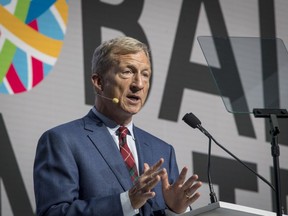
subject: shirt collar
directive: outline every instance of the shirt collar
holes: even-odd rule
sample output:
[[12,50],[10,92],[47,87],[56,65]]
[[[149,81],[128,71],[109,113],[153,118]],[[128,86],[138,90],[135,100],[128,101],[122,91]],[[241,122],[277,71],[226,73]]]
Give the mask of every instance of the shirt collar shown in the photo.
[[[115,134],[116,134],[116,132],[120,126],[121,125],[119,125],[114,121],[110,119],[98,111],[94,105],[92,109],[92,110],[95,115],[103,122],[110,132],[111,134],[111,132]],[[127,127],[130,133],[130,134],[134,140],[133,125],[133,121],[132,121],[127,125],[124,126]]]

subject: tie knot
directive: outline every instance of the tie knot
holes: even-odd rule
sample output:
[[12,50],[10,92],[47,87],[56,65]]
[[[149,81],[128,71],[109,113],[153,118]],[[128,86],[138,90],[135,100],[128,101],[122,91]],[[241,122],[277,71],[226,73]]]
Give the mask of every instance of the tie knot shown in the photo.
[[129,131],[128,128],[124,126],[120,126],[118,130],[118,133],[119,137],[123,138],[124,136],[125,138],[128,133],[129,135]]

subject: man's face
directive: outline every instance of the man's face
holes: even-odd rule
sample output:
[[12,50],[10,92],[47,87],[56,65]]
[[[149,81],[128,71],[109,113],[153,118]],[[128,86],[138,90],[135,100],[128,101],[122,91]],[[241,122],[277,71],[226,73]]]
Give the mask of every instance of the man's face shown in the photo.
[[106,115],[118,123],[124,120],[129,122],[134,114],[135,114],[141,109],[144,104],[146,100],[150,84],[151,71],[151,67],[150,62],[148,58],[143,51],[133,54],[119,55],[117,58],[119,64],[112,67],[103,77],[102,95],[109,98],[115,98],[119,99],[119,103],[113,104],[111,101],[104,98],[101,99],[102,103],[101,103],[99,111]]

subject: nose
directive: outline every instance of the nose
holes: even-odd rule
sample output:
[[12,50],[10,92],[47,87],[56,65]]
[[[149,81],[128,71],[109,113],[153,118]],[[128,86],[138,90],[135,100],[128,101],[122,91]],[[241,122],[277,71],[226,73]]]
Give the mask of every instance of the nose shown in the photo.
[[132,86],[131,84],[132,88],[132,89],[137,90],[137,91],[143,89],[144,87],[144,82],[143,78],[144,79],[141,73],[135,73],[133,77]]

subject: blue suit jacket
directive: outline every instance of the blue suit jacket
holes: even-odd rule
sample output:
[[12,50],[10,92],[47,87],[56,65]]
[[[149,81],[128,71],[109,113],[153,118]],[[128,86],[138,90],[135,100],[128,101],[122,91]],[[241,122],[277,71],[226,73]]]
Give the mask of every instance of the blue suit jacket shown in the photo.
[[[116,145],[104,124],[96,116],[91,110],[85,117],[59,126],[45,132],[39,140],[36,153],[34,168],[34,186],[37,211],[37,215],[47,215],[51,216],[70,215],[99,215],[104,216],[113,215],[122,216],[122,208],[120,200],[120,193],[129,190],[132,186],[128,171]],[[167,170],[171,184],[179,175],[173,147],[152,135],[134,126],[134,132],[139,160],[139,170],[143,170],[143,163],[145,162],[151,165],[158,161],[161,157],[165,160],[163,165]],[[161,182],[155,187],[156,196],[148,201],[140,210],[140,215],[158,215],[166,206],[162,195]]]

